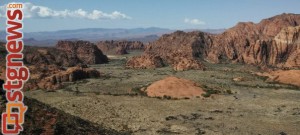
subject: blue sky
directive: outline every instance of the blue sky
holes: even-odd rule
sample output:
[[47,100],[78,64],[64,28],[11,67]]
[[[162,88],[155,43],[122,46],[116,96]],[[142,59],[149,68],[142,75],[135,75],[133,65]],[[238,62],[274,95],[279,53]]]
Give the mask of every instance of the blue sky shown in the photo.
[[[52,31],[69,29],[92,28],[122,28],[155,27],[174,29],[209,29],[228,28],[234,26],[237,22],[244,21],[248,21],[259,22],[261,19],[271,17],[283,13],[295,13],[300,14],[300,0],[126,0],[71,0],[32,0],[25,2],[30,2],[30,6],[43,7],[38,9],[45,9],[45,8],[55,15],[46,16],[42,14],[37,15],[36,10],[29,11],[30,17],[25,18],[25,24],[24,31],[28,32],[37,31]],[[10,2],[23,2],[19,0],[0,0],[0,6],[4,5]],[[2,15],[0,22],[0,30],[5,30],[5,19]]]

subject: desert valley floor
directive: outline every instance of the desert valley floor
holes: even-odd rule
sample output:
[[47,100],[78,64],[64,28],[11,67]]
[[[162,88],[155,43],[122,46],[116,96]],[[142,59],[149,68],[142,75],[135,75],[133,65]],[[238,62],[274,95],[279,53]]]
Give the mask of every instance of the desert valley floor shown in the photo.
[[[170,67],[166,67],[154,69],[126,69],[124,65],[127,59],[135,55],[139,55],[139,52],[132,52],[131,54],[120,56],[111,56],[109,64],[93,65],[89,66],[96,69],[102,73],[100,78],[94,79],[88,79],[68,84],[66,88],[54,91],[56,92],[43,90],[29,91],[25,93],[28,98],[36,99],[51,106],[70,114],[103,126],[108,129],[113,129],[121,132],[128,131],[133,134],[141,135],[152,134],[180,134],[184,135],[195,134],[234,134],[239,135],[244,134],[263,135],[270,134],[274,135],[279,134],[297,135],[300,131],[300,106],[299,102],[300,92],[299,88],[293,86],[266,82],[266,78],[260,77],[252,74],[260,71],[257,67],[239,64],[214,64],[204,63],[207,67],[206,71],[193,70],[176,72]],[[223,89],[226,93],[218,94],[214,94],[206,98],[180,99],[182,100],[152,98],[145,96],[136,90],[169,76],[174,76],[195,81],[203,87]],[[239,77],[244,79],[235,81],[232,79]]]

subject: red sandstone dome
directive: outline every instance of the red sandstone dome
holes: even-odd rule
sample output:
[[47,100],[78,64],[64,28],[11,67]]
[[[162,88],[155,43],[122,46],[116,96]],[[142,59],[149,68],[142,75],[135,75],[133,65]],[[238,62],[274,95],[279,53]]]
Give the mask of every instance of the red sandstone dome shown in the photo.
[[146,92],[149,97],[168,97],[180,99],[184,98],[188,98],[199,97],[204,93],[205,93],[202,88],[199,87],[195,82],[188,80],[175,77],[168,77],[164,79],[156,82],[155,82],[146,89]]

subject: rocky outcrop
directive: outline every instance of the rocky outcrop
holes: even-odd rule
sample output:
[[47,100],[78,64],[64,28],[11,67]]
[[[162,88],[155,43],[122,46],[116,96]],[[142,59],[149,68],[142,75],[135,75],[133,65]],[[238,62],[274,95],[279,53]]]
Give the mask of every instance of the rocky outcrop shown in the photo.
[[97,48],[97,46],[87,41],[59,41],[57,45],[56,46],[57,49],[66,52],[68,56],[72,58],[74,56],[79,59],[79,61],[83,64],[100,64],[108,62],[108,60],[106,56],[104,55],[103,54],[101,50]]
[[117,55],[121,55],[128,54],[127,50],[123,47],[119,47],[115,48],[115,54]]
[[169,34],[164,35],[158,40],[148,45],[145,51],[146,54],[150,54],[155,55],[162,57],[168,64],[172,64],[177,61],[178,58],[186,57],[187,58],[193,58],[198,57],[205,53],[206,47],[212,42],[208,34],[201,32],[191,32],[187,33],[182,31],[176,31],[175,33]]
[[101,41],[97,43],[97,47],[105,53],[105,54],[110,55],[121,55],[126,54],[129,52],[127,51],[138,50],[144,50],[144,44],[142,42],[138,41],[116,41],[112,40],[110,41]]
[[108,62],[108,58],[93,44],[89,42],[85,41],[59,41],[56,46],[56,48],[36,47],[26,47],[24,50],[24,59],[25,63],[30,64],[55,64],[61,66],[65,66],[69,67],[71,66],[75,66],[78,64],[100,64]]
[[[154,42],[149,44],[146,48],[143,56],[131,58],[127,63],[128,67],[131,63],[132,65],[131,61],[136,61],[133,59],[145,59],[145,57],[160,57],[166,66],[167,65],[171,65],[176,70],[201,69],[205,68],[197,58],[198,57],[205,53],[206,46],[205,45],[207,44],[211,44],[211,41],[208,35],[202,32],[196,32],[186,33],[182,31],[177,31],[176,33],[163,35],[160,39]],[[130,66],[133,67],[135,66]]]
[[82,79],[91,78],[95,78],[100,77],[100,73],[96,70],[94,69],[78,67],[77,65],[77,67],[73,67],[69,68],[65,71],[62,71],[48,77],[44,79],[40,82],[38,84],[39,88],[43,89],[52,90],[59,89],[64,82],[74,82]]
[[159,56],[153,56],[143,55],[141,56],[136,56],[129,60],[128,60],[126,64],[126,68],[145,69],[152,69],[162,67],[164,66],[164,64],[162,60]]
[[73,66],[77,64],[75,63],[80,63],[79,59],[75,56],[72,57],[67,55],[65,51],[59,50],[55,48],[48,48],[30,47],[26,47],[24,50],[24,62],[27,64],[37,65],[42,64],[46,64],[48,65],[53,64],[63,66]]
[[244,52],[242,52],[238,53],[237,61],[242,62],[249,64],[278,67],[299,67],[300,65],[300,59],[299,61],[300,55],[299,41],[300,27],[298,26],[296,27],[287,27],[282,29],[282,31],[277,34],[274,38],[257,40],[256,41],[255,43],[249,44],[249,46],[245,48]]
[[300,15],[292,14],[283,14],[271,18],[262,20],[260,23],[256,24],[250,22],[248,23],[240,23],[236,26],[219,35],[213,35],[213,45],[209,49],[207,57],[207,60],[217,63],[224,61],[224,60],[234,62],[243,62],[241,63],[278,67],[299,67],[300,65],[295,62],[290,61],[297,61],[299,53],[299,44],[297,40],[299,39],[299,35]]
[[[214,35],[201,32],[191,32],[187,33],[179,31],[169,34],[164,35],[158,40],[150,44],[146,49],[143,56],[160,56],[164,62],[169,65],[172,65],[174,69],[184,70],[193,69],[203,69],[204,67],[199,60],[199,59],[214,63],[230,62],[237,63],[235,62],[264,66],[284,68],[300,68],[300,58],[299,37],[300,33],[299,29],[300,21],[300,15],[296,14],[283,14],[262,20],[261,22],[256,24],[251,22],[239,23],[234,27],[227,30],[221,34]],[[128,61],[132,61],[140,57],[134,57]],[[180,67],[183,67],[178,69],[178,63],[182,63]],[[188,64],[181,61],[189,61]],[[184,65],[195,65],[193,66],[188,66],[184,67]],[[127,63],[128,66],[131,63]]]
[[300,88],[300,70],[277,70],[275,71],[271,71],[263,73],[255,73],[256,75],[261,76],[267,77],[269,78],[265,81],[269,82],[274,83],[274,82],[279,83],[292,85],[296,86]]
[[272,61],[275,63],[279,63],[278,66],[287,67],[300,67],[300,26],[296,26],[298,27],[289,27],[285,28],[275,37],[274,41],[276,45],[274,49],[274,50],[277,49],[278,51],[273,58],[273,59],[277,60],[275,59],[282,58],[277,61]]
[[54,90],[59,89],[63,87],[63,83],[68,82],[73,82],[84,79],[91,78],[95,78],[100,77],[100,73],[97,70],[89,68],[86,66],[79,66],[71,67],[67,69],[61,68],[56,65],[41,65],[35,66],[37,65],[28,66],[31,72],[30,81],[26,83],[25,88],[25,90],[33,90],[37,89]]
[[168,97],[173,99],[177,98],[178,99],[188,98],[199,97],[203,94],[205,93],[202,88],[199,87],[196,83],[189,80],[179,78],[175,77],[168,77],[164,79],[153,83],[153,84],[148,87],[147,86],[146,92],[149,97],[159,97],[163,98]]
[[182,57],[184,58],[180,58],[180,60],[176,60],[173,64],[173,69],[176,71],[193,70],[200,70],[198,69],[204,70],[205,68],[203,64],[198,60],[190,58],[186,58]]

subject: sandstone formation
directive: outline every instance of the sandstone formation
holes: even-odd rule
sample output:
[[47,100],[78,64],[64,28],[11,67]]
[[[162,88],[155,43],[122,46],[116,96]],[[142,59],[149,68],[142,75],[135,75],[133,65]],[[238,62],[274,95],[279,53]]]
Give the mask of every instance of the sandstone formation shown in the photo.
[[186,33],[181,31],[177,31],[176,33],[163,35],[160,39],[154,42],[149,44],[146,48],[143,56],[137,57],[135,57],[131,59],[127,62],[127,66],[130,67],[135,68],[139,68],[143,63],[140,64],[135,62],[133,66],[131,61],[136,61],[133,59],[147,59],[147,57],[160,57],[163,61],[165,65],[172,65],[175,70],[199,69],[203,69],[204,67],[201,63],[197,58],[198,57],[202,54],[206,43],[209,44],[211,41],[207,34],[200,32],[196,32]]
[[161,98],[167,97],[180,99],[184,98],[188,98],[199,97],[204,93],[205,93],[202,88],[199,87],[196,83],[189,80],[179,78],[175,77],[168,77],[164,79],[156,82],[155,82],[146,89],[146,92],[149,97],[163,97]]
[[296,26],[298,27],[289,27],[285,28],[275,37],[274,41],[276,45],[274,49],[278,49],[278,53],[273,56],[274,62],[273,60],[274,63],[278,62],[276,59],[278,60],[278,56],[279,57],[281,58],[280,61],[285,61],[285,63],[280,63],[284,65],[277,64],[280,66],[285,67],[299,67],[300,65],[300,26]]
[[205,68],[204,66],[199,60],[191,58],[187,58],[183,57],[184,58],[180,58],[180,59],[175,61],[173,64],[173,69],[176,71],[193,70],[197,70],[199,69],[204,70]]
[[299,55],[299,33],[300,15],[292,14],[283,14],[271,18],[262,20],[260,23],[256,24],[250,22],[246,23],[240,23],[236,26],[228,30],[222,34],[213,36],[213,45],[209,49],[207,57],[208,60],[216,63],[220,62],[224,59],[228,61],[239,62],[249,64],[278,67],[299,67],[300,65],[295,63],[291,64],[291,61],[297,61],[296,57]]
[[[296,14],[283,14],[260,21],[262,22],[256,24],[251,22],[239,23],[234,27],[227,30],[224,33],[215,35],[201,32],[191,32],[187,33],[180,31],[164,35],[158,40],[150,44],[146,49],[142,57],[135,57],[129,60],[131,63],[127,63],[127,66],[134,68],[139,67],[138,63],[131,66],[133,59],[140,59],[146,56],[160,56],[166,65],[172,65],[175,70],[177,69],[179,63],[185,63],[181,60],[188,59],[190,65],[199,65],[190,67],[190,66],[179,68],[179,70],[198,69],[203,69],[203,66],[199,60],[204,60],[213,63],[231,62],[236,63],[236,62],[263,66],[286,68],[300,68],[300,50],[299,46],[300,34],[300,15]],[[179,64],[184,65],[186,64]]]
[[97,70],[89,68],[86,66],[79,66],[71,67],[67,69],[61,68],[56,65],[37,65],[39,66],[31,65],[33,66],[29,66],[29,68],[31,72],[31,76],[30,80],[27,84],[26,82],[25,90],[31,90],[40,89],[53,90],[58,89],[63,87],[63,83],[68,82],[74,82],[82,79],[91,78],[95,78],[100,77],[100,73]]
[[[53,90],[58,89],[63,87],[63,82],[72,82],[83,79],[90,78],[99,77],[100,73],[94,69],[87,68],[86,64],[99,64],[108,62],[108,58],[104,55],[103,55],[102,51],[97,48],[97,46],[87,41],[59,41],[55,48],[39,47],[34,47],[26,46],[24,50],[24,61],[29,68],[31,74],[30,79],[24,86],[24,90],[31,90],[40,89]],[[1,73],[2,79],[5,73]],[[66,69],[62,67],[71,67]],[[86,65],[84,66],[76,66],[78,65]],[[0,65],[2,68],[4,65]],[[2,72],[6,72],[3,69]]]
[[110,55],[121,55],[126,54],[129,52],[127,51],[138,50],[144,50],[144,44],[142,42],[138,41],[116,41],[112,40],[110,41],[101,41],[97,43],[97,47],[105,53],[105,54]]
[[256,75],[268,77],[267,82],[274,82],[279,83],[292,85],[300,87],[300,70],[276,70],[278,71],[273,71],[262,73],[256,73]]
[[141,56],[136,56],[129,60],[126,64],[126,68],[144,69],[152,69],[162,67],[164,66],[164,64],[162,60],[159,56],[151,56],[143,55]]
[[121,55],[128,54],[127,50],[123,47],[119,47],[115,48],[115,54],[117,55]]
[[56,48],[63,51],[67,53],[67,55],[71,57],[76,56],[82,64],[100,64],[108,62],[108,60],[106,56],[104,55],[103,54],[101,50],[97,48],[97,46],[87,41],[59,41],[57,45],[56,44]]
[[103,55],[102,51],[97,48],[96,45],[86,41],[59,41],[56,46],[55,48],[51,48],[31,47],[26,47],[24,50],[24,54],[25,58],[24,59],[25,63],[30,64],[55,64],[61,66],[75,66],[78,64],[100,64],[108,62],[108,58],[104,55]]

